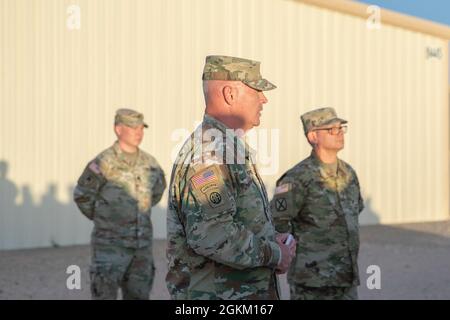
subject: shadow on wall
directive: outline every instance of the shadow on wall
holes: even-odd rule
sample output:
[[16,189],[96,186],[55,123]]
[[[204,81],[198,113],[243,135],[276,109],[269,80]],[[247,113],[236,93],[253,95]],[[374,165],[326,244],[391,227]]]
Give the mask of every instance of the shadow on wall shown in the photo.
[[[63,203],[58,200],[57,194],[58,192],[57,185],[52,183],[48,185],[45,194],[39,199],[33,199],[33,193],[29,185],[25,185],[20,188],[8,178],[8,164],[5,160],[0,162],[0,249],[11,249],[45,247],[51,246],[56,247],[63,245],[76,244],[83,244],[89,242],[90,231],[92,224],[81,217],[74,203]],[[73,186],[69,186],[67,190],[68,198],[72,200]],[[22,201],[20,205],[15,204],[21,194]]]
[[[70,185],[66,191],[70,202],[66,203],[58,201],[58,186],[53,183],[48,184],[45,194],[39,199],[33,199],[33,193],[29,185],[25,185],[20,188],[8,178],[8,163],[1,159],[0,164],[0,250],[45,247],[56,247],[70,245],[86,244],[90,242],[90,236],[93,226],[92,222],[83,216],[73,201],[73,195],[74,185]],[[165,208],[157,206],[152,209],[152,218],[155,238],[165,238]],[[15,204],[21,195],[22,200],[20,205]]]
[[[0,249],[12,249],[46,247],[52,246],[54,247],[89,243],[93,224],[81,214],[73,201],[66,203],[58,201],[58,186],[53,183],[48,184],[45,194],[37,202],[33,197],[31,187],[25,184],[20,190],[8,177],[8,163],[0,160]],[[166,238],[166,208],[158,205],[152,209],[152,217],[154,238],[161,239]],[[379,224],[380,220],[372,207],[370,197],[365,202],[365,208],[360,217],[360,224],[365,225]],[[69,199],[73,198],[74,185],[70,185],[66,191]],[[20,194],[23,200],[20,205],[15,205]]]

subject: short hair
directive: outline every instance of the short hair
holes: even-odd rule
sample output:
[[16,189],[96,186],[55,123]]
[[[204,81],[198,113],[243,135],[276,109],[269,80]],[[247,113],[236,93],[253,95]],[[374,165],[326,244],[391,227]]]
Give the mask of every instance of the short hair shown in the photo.
[[202,83],[203,88],[203,92],[205,99],[209,93],[209,86],[208,84],[209,80],[203,80],[203,85]]

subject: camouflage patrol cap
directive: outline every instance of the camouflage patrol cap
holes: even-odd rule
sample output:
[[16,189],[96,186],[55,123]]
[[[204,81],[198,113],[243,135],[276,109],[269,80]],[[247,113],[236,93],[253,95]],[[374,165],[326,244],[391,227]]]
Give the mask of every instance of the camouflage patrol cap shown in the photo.
[[337,117],[336,111],[332,108],[319,108],[321,109],[316,109],[308,112],[302,115],[301,118],[305,134],[306,134],[313,129],[319,127],[330,124],[334,122],[347,123],[347,121],[343,119]]
[[264,91],[275,89],[277,87],[267,80],[262,78],[260,71],[260,62],[236,57],[212,55],[206,57],[206,59],[202,77],[203,80],[217,80],[240,81],[252,88],[257,90]]
[[115,120],[114,125],[123,124],[129,127],[135,127],[141,125],[148,129],[148,125],[143,121],[144,115],[134,110],[121,108],[116,111]]

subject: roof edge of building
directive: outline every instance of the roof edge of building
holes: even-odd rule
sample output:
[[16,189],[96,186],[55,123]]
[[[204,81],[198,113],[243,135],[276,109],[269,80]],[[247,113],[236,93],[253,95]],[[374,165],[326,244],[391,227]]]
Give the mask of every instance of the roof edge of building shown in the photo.
[[[447,40],[450,40],[450,27],[443,24],[438,23],[416,17],[400,13],[380,7],[381,23],[384,23],[396,26],[410,30],[428,34],[434,36]],[[367,8],[372,5],[348,0],[292,0],[294,1],[312,5],[349,14],[352,15],[367,18],[372,14],[367,11]]]

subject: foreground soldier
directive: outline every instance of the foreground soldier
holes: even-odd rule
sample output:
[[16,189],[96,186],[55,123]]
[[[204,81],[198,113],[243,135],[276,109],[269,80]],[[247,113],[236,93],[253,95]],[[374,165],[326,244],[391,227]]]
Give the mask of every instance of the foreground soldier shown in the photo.
[[364,207],[356,174],[349,164],[337,158],[337,154],[344,146],[344,135],[347,127],[343,126],[347,121],[338,118],[333,108],[323,108],[308,112],[301,117],[308,142],[314,147],[311,155],[288,171],[277,182],[277,186],[271,205],[277,230],[283,232],[293,232],[298,242],[297,255],[288,274],[288,281],[290,285],[291,299],[357,299],[357,287],[359,280],[357,261],[359,246],[359,229],[358,216]]
[[123,299],[148,299],[152,286],[155,271],[152,254],[152,240],[151,207],[159,202],[166,186],[164,173],[154,157],[137,148],[143,139],[143,129],[148,126],[143,122],[143,115],[135,111],[127,109],[119,109],[116,114],[114,130],[118,138],[114,145],[104,151],[88,164],[80,178],[74,192],[74,199],[81,212],[88,218],[94,222],[94,229],[92,234],[91,293],[93,299],[116,299],[119,286],[122,290]]
[[172,299],[278,299],[278,287],[275,271],[285,273],[295,252],[295,241],[289,246],[283,244],[287,234],[276,235],[272,222],[266,190],[254,164],[249,148],[243,138],[244,132],[259,124],[260,113],[267,100],[262,91],[274,89],[274,85],[260,76],[258,62],[239,58],[219,56],[207,56],[203,74],[206,108],[203,122],[190,137],[180,151],[174,165],[169,188],[169,198],[167,222],[168,234],[168,273],[166,279],[168,289]]

